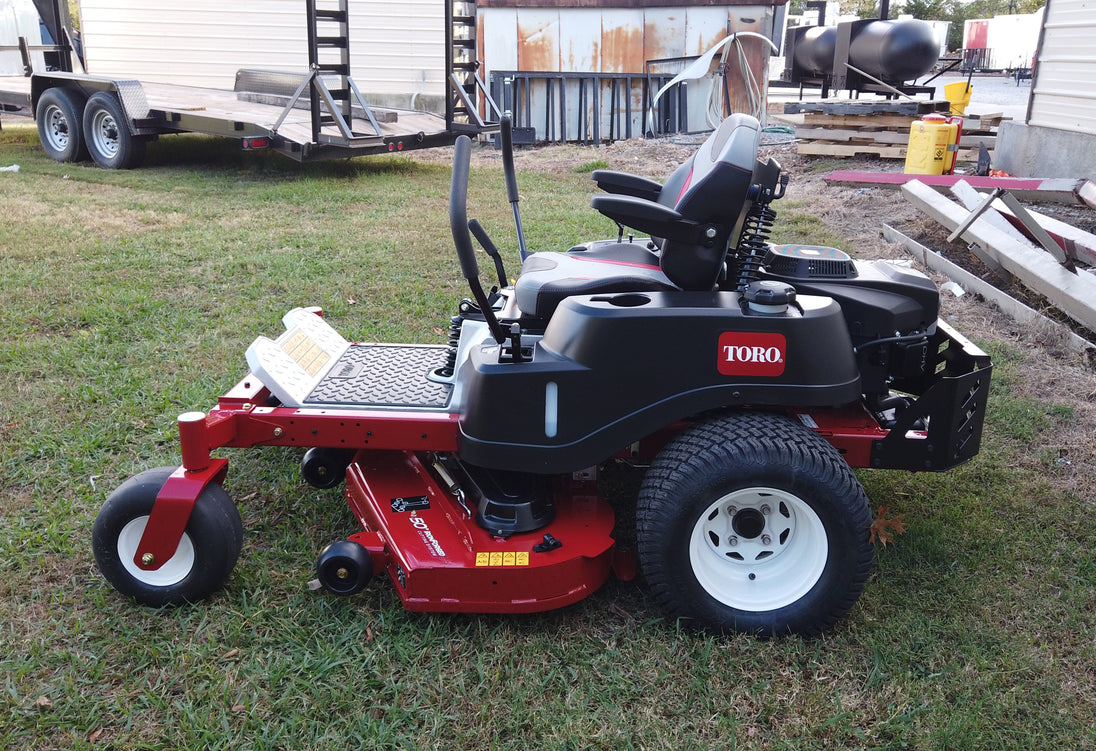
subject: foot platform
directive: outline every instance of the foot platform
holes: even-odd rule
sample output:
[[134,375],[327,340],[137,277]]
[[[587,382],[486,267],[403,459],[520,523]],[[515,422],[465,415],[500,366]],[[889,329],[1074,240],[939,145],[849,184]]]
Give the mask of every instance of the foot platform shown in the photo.
[[310,309],[296,308],[282,317],[286,331],[274,341],[261,335],[247,348],[246,357],[250,369],[284,405],[289,407],[392,408],[404,409],[413,408],[442,409],[448,405],[452,389],[450,384],[428,381],[427,374],[445,363],[446,347],[440,346],[350,343]]

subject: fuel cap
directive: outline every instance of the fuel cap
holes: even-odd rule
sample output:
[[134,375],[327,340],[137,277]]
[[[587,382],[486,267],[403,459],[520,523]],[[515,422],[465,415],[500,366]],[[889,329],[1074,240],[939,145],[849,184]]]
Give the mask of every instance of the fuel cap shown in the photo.
[[751,310],[765,314],[777,314],[785,312],[789,304],[795,301],[796,291],[794,287],[786,282],[771,280],[749,282],[743,294]]

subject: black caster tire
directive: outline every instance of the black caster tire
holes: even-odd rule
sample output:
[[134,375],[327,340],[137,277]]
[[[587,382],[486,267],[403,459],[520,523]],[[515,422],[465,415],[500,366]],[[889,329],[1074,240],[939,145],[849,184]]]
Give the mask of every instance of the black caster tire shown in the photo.
[[59,162],[73,162],[88,158],[88,153],[85,144],[82,127],[82,120],[86,99],[79,91],[54,86],[41,94],[35,110],[35,116],[39,137],[45,152],[53,159]]
[[103,91],[94,94],[89,98],[84,108],[82,121],[84,138],[88,152],[95,163],[105,169],[129,169],[137,167],[143,162],[147,141],[130,134],[127,116],[115,93]]
[[317,578],[326,590],[340,596],[350,596],[364,589],[372,578],[373,568],[371,556],[366,548],[352,540],[341,540],[327,546],[320,554],[316,565]]
[[856,603],[870,573],[875,551],[869,539],[872,516],[866,495],[852,470],[831,445],[807,428],[783,416],[764,413],[745,413],[722,416],[693,426],[672,440],[657,456],[641,487],[637,508],[637,536],[640,565],[653,594],[671,618],[716,632],[816,635],[836,623]]
[[302,459],[301,466],[302,476],[309,485],[318,489],[329,489],[335,487],[345,479],[345,472],[353,458],[355,452],[348,450],[343,450],[320,447],[313,447],[308,450]]
[[108,497],[95,520],[92,539],[94,556],[101,573],[115,589],[143,604],[154,607],[197,602],[221,589],[234,567],[242,548],[243,528],[239,513],[226,491],[218,484],[208,485],[198,497],[175,555],[156,571],[138,569],[133,559],[157,495],[176,467],[162,467],[143,472],[127,480]]

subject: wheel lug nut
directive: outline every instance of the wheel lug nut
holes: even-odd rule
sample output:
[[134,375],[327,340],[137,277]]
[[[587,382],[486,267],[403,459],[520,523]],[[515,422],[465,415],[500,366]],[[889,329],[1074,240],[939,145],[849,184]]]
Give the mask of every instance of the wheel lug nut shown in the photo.
[[739,542],[737,537],[735,536],[731,536],[728,540],[728,544],[733,547],[733,546],[737,546],[738,542]]
[[769,545],[771,542],[771,536],[767,534],[763,535],[762,534],[761,540],[764,545]]
[[141,561],[143,565],[148,566],[152,565],[156,559],[152,553],[146,553],[142,555]]
[[767,515],[771,514],[771,507],[767,504],[761,506],[760,510],[762,514]]
[[727,509],[727,513],[731,515],[732,515],[736,514],[738,510],[736,506],[729,506]]

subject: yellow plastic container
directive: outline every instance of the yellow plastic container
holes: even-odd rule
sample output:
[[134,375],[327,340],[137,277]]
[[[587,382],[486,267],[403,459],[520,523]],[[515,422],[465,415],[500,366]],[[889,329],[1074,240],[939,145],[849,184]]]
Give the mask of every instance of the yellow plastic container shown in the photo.
[[953,170],[957,151],[961,119],[956,117],[946,117],[942,115],[930,114],[911,124],[904,173],[931,175],[950,174]]
[[961,81],[945,85],[944,90],[946,100],[950,103],[950,110],[952,115],[964,115],[971,98],[972,87],[966,81]]

